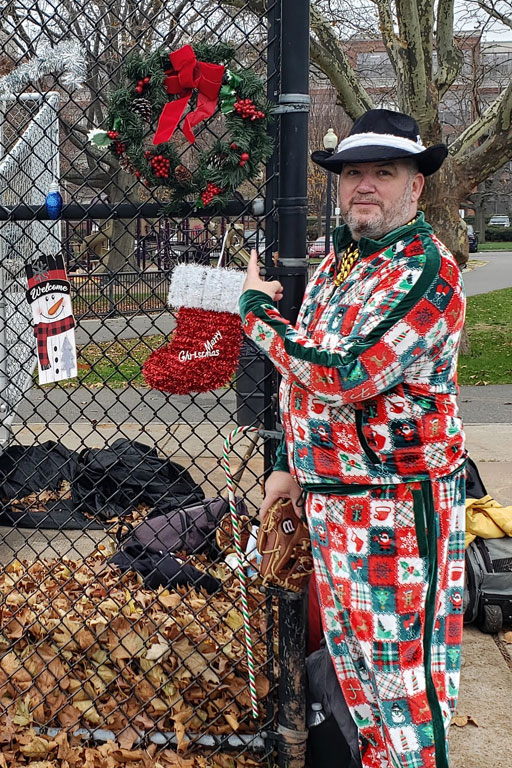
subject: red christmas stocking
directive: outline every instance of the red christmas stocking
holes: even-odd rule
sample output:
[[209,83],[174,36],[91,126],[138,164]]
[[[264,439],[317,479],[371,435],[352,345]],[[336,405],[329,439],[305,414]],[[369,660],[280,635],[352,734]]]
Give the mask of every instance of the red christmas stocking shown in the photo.
[[174,269],[168,299],[169,306],[178,309],[176,326],[169,344],[151,353],[143,367],[144,378],[150,387],[174,394],[209,391],[227,383],[236,369],[240,353],[242,338],[241,320],[238,311],[238,301],[246,274],[235,270],[194,265],[180,264]]

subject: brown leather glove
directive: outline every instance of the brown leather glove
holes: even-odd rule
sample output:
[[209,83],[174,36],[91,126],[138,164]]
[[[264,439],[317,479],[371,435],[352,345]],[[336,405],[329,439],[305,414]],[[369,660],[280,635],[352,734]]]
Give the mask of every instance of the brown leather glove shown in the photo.
[[313,570],[313,561],[309,533],[305,524],[297,518],[291,500],[280,498],[268,510],[264,520],[260,526],[257,543],[257,548],[261,556],[259,568],[263,583],[297,592],[301,592],[306,588],[309,576]]

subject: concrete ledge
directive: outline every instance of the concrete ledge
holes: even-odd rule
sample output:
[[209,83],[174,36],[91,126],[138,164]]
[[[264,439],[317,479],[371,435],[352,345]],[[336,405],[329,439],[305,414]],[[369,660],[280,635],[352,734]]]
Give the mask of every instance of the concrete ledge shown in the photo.
[[488,492],[498,501],[505,506],[512,505],[512,424],[503,423],[501,424],[470,424],[465,426],[469,454],[478,466],[480,474]]
[[471,456],[475,462],[512,462],[512,424],[508,423],[480,424],[476,423],[474,424],[465,424],[465,430],[467,438],[467,446]]

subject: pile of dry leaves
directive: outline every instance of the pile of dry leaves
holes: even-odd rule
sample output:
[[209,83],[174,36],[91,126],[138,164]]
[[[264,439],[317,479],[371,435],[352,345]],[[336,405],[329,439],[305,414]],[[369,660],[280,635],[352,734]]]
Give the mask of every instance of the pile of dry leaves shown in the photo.
[[[121,576],[118,569],[106,563],[105,552],[98,551],[81,563],[68,559],[31,563],[14,561],[0,573],[0,767],[30,764],[39,768],[83,766],[90,768],[166,766],[231,768],[232,758],[181,757],[169,749],[156,754],[136,748],[140,732],[174,731],[181,751],[199,734],[254,733],[262,724],[251,717],[247,661],[238,582],[225,564],[209,567],[224,586],[214,595],[183,588],[154,592],[143,587],[140,577],[132,573]],[[249,599],[261,718],[269,685],[266,670],[266,619],[262,593],[251,584]],[[93,747],[72,743],[67,736],[79,727],[104,729],[116,733],[116,741]],[[59,735],[53,738],[37,731],[40,726],[59,728]],[[236,767],[259,765],[247,758],[236,757]],[[194,565],[205,566],[198,557]]]
[[[21,498],[0,498],[0,503],[15,509],[32,513],[39,513],[43,518],[57,502],[71,500],[72,496],[71,482],[63,479],[56,490],[46,489],[32,492]],[[134,507],[122,517],[111,517],[105,526],[113,536],[119,527],[128,524],[132,527],[147,518],[153,509],[145,503],[140,503]],[[85,510],[83,514],[86,518],[97,520],[96,516]]]
[[54,490],[50,489],[44,489],[39,491],[35,491],[21,498],[12,498],[14,499],[1,498],[0,501],[3,505],[8,505],[19,509],[37,513],[46,513],[48,508],[58,501],[71,499],[72,495],[71,490],[71,485],[69,481],[63,480],[60,484],[58,489]]

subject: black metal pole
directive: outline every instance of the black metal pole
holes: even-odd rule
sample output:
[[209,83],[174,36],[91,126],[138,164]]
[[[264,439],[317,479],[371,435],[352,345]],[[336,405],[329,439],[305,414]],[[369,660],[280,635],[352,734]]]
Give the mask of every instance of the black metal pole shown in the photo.
[[[103,203],[95,203],[84,205],[76,203],[64,204],[60,217],[63,220],[79,220],[87,218],[100,219],[116,218],[125,219],[137,217],[155,218],[162,215],[163,203],[155,202],[134,203],[130,202],[122,202],[111,205]],[[254,216],[262,216],[264,207],[254,200],[235,199],[228,202],[224,208],[220,211],[213,208],[205,208],[197,211],[193,203],[182,202],[181,209],[169,218],[181,218],[187,215],[199,215],[204,218],[215,215],[238,216],[249,213]],[[32,205],[0,206],[0,221],[16,221],[49,220],[49,216],[45,205]]]
[[278,768],[301,768],[305,765],[307,740],[306,721],[306,667],[305,660],[306,638],[306,606],[304,594],[299,594],[279,589],[279,634],[279,688],[278,751]]
[[[277,276],[284,288],[280,311],[290,322],[295,322],[304,294],[307,272],[306,239],[307,215],[307,170],[309,91],[309,0],[281,0],[281,83],[279,103],[279,193],[277,201],[279,247],[277,269],[269,269],[268,274]],[[280,768],[302,768],[305,763],[307,733],[305,723],[306,678],[305,671],[305,596],[282,592],[279,601],[279,674],[278,761]]]
[[331,171],[327,171],[327,185],[326,200],[325,235],[325,255],[329,254],[330,248],[330,237],[331,221],[332,199],[332,175]]
[[278,270],[269,270],[269,274],[273,274],[279,278],[284,288],[284,297],[280,304],[280,312],[293,323],[296,319],[303,297],[306,281],[307,267],[306,246],[307,204],[307,162],[308,140],[309,84],[309,0],[281,0],[281,83],[278,112],[280,116],[279,137],[279,195],[277,201],[277,208],[279,231]]

